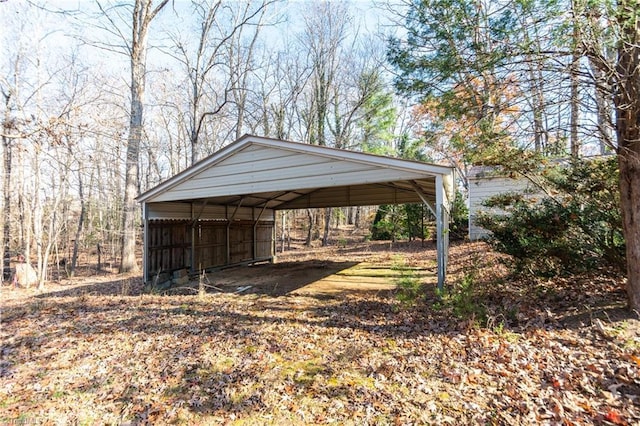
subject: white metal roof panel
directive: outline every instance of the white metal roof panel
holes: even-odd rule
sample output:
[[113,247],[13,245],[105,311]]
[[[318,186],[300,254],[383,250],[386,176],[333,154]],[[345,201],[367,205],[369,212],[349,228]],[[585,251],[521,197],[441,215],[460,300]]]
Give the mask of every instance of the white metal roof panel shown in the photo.
[[[213,204],[236,204],[242,200],[242,205],[265,206],[272,208],[303,205],[317,207],[347,205],[369,205],[387,202],[419,202],[413,186],[406,181],[414,181],[429,198],[435,198],[435,177],[442,176],[446,182],[453,172],[449,167],[373,155],[369,154],[251,136],[246,136],[138,197],[139,201],[149,203],[188,200],[208,199]],[[395,182],[394,187],[390,189],[375,185]],[[296,203],[296,198],[305,197]],[[402,189],[407,189],[401,196]]]

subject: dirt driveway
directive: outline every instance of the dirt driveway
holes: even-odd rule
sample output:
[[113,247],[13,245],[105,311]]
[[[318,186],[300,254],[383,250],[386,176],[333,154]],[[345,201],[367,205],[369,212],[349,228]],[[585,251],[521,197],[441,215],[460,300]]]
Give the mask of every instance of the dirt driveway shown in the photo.
[[287,294],[302,295],[335,296],[349,292],[375,293],[393,291],[397,286],[399,279],[409,274],[422,282],[435,282],[435,251],[430,247],[422,247],[420,242],[406,243],[398,243],[391,247],[389,243],[364,242],[348,248],[327,248],[319,249],[299,247],[279,255],[276,263],[265,263],[248,266],[238,266],[209,273],[205,279],[208,288],[216,291],[279,296]]

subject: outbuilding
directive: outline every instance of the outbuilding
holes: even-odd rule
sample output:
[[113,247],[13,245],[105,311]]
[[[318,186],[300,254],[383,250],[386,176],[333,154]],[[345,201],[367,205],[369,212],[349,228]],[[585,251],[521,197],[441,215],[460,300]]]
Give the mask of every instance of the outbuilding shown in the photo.
[[469,239],[472,241],[482,240],[490,236],[490,232],[476,224],[476,220],[479,215],[484,213],[491,214],[500,214],[504,212],[496,208],[489,208],[484,205],[485,202],[495,196],[510,193],[535,194],[539,193],[531,181],[523,176],[510,176],[506,175],[497,168],[489,166],[473,166],[470,170],[468,175],[469,219]]
[[438,284],[441,288],[445,282],[448,244],[449,207],[454,195],[454,170],[450,167],[301,143],[245,135],[238,140],[139,196],[138,201],[142,203],[144,232],[143,267],[144,281],[148,282],[161,273],[185,269],[191,274],[234,264],[272,260],[275,255],[275,214],[278,210],[414,203],[424,202],[436,217],[438,260]]

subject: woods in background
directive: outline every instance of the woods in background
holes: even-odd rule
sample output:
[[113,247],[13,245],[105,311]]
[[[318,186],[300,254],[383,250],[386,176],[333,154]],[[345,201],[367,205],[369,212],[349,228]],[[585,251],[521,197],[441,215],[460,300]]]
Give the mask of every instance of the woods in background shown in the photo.
[[[458,171],[463,200],[471,164],[498,165],[510,173],[525,172],[550,159],[617,153],[631,305],[640,309],[640,219],[640,149],[638,140],[640,76],[637,64],[638,8],[633,2],[533,1],[402,0],[373,5],[361,2],[199,1],[133,0],[126,2],[97,1],[79,10],[61,10],[45,2],[4,2],[0,7],[0,20],[3,26],[0,83],[2,98],[3,237],[2,254],[6,274],[11,256],[21,253],[33,262],[40,285],[46,281],[48,266],[66,258],[64,269],[72,275],[82,252],[112,258],[123,272],[137,269],[135,253],[140,213],[134,196],[177,173],[246,133],[453,165]],[[330,240],[332,210],[308,212],[309,230],[318,216],[327,219],[317,237],[326,245]]]

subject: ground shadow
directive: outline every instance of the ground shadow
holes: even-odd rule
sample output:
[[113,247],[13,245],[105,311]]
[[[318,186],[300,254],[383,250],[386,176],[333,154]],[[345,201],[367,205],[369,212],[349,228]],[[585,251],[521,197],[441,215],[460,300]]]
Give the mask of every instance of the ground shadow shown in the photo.
[[[9,361],[0,362],[0,378],[9,377],[19,363],[26,360],[46,366],[55,364],[51,362],[53,350],[63,350],[78,343],[88,350],[106,342],[116,341],[154,344],[155,358],[167,361],[191,358],[193,363],[182,363],[173,373],[177,378],[168,392],[185,392],[196,385],[215,390],[203,404],[193,406],[189,410],[202,414],[223,412],[231,414],[271,408],[263,403],[258,391],[241,398],[232,398],[250,377],[269,380],[271,370],[255,370],[254,366],[270,364],[257,360],[284,357],[282,363],[296,369],[286,381],[302,393],[317,392],[323,400],[346,399],[367,388],[350,385],[312,387],[315,375],[334,376],[333,368],[366,369],[362,376],[370,377],[387,367],[387,363],[369,367],[359,361],[365,351],[380,350],[380,360],[397,346],[402,355],[423,363],[429,336],[436,336],[454,344],[479,333],[476,323],[460,315],[459,310],[475,306],[482,307],[491,319],[484,327],[490,337],[505,340],[507,350],[519,339],[542,335],[554,339],[570,350],[581,351],[584,340],[549,334],[552,329],[577,329],[583,337],[594,339],[591,345],[607,354],[612,346],[612,337],[593,332],[592,322],[601,317],[610,330],[609,319],[636,319],[636,315],[624,309],[624,293],[617,280],[595,276],[578,277],[546,283],[519,282],[495,273],[496,266],[475,253],[483,254],[483,246],[452,245],[451,258],[453,264],[448,299],[438,299],[433,286],[413,304],[404,304],[397,298],[398,292],[377,292],[375,297],[359,297],[367,291],[365,286],[329,297],[323,294],[299,291],[314,287],[316,282],[335,275],[354,276],[364,281],[377,271],[384,269],[382,279],[394,281],[392,272],[393,252],[378,263],[376,256],[367,257],[367,250],[374,251],[383,246],[339,249],[337,258],[351,261],[304,260],[230,268],[206,275],[209,295],[191,297],[171,294],[166,297],[138,297],[145,294],[141,277],[99,278],[86,285],[50,287],[47,293],[25,297],[24,303],[11,306],[2,313],[3,331],[9,336],[1,351],[10,356]],[[331,346],[318,363],[300,363],[296,356],[313,354],[313,347],[301,345],[307,336],[310,342],[327,340]],[[127,388],[127,393],[116,399],[116,407],[135,405],[147,396],[142,389]],[[201,364],[208,361],[203,352],[208,346],[220,351],[220,370],[200,372]],[[225,365],[224,347],[240,347],[244,362]],[[433,277],[430,251],[415,260],[425,261],[421,270]],[[456,292],[456,276],[470,275],[469,285]],[[640,389],[634,381],[620,389],[630,394],[638,394]],[[194,280],[183,294],[197,294],[199,280]],[[92,391],[97,376],[88,374],[84,386]],[[359,270],[357,258],[374,265],[366,271]],[[413,365],[398,358],[399,367],[411,372]],[[608,370],[601,383],[611,383],[614,372]],[[449,354],[433,358],[435,369]],[[478,270],[495,272],[490,274],[470,274]],[[371,342],[382,343],[376,350]],[[151,355],[140,353],[141,360]],[[415,244],[404,247],[411,251]]]
[[[240,295],[266,295],[275,297],[282,296],[303,288],[323,279],[355,266],[359,262],[339,262],[324,260],[309,260],[305,261],[295,261],[271,264],[269,263],[237,266],[208,273],[204,277],[194,276],[188,283],[163,290],[151,288],[144,284],[141,277],[128,277],[73,286],[57,285],[52,290],[33,296],[40,299],[47,298],[89,296],[138,296],[142,294],[192,295],[198,294],[201,288],[208,293],[234,293]],[[352,289],[357,292],[357,287]]]
[[60,284],[54,285],[50,284],[44,293],[36,294],[34,297],[38,299],[87,296],[138,296],[145,293],[145,287],[141,277],[136,276],[134,277],[126,277],[99,281],[81,285],[70,285]]
[[[276,297],[286,295],[315,283],[358,264],[352,261],[340,262],[325,260],[307,260],[305,261],[293,261],[270,264],[269,263],[229,268],[207,274],[204,279],[207,291],[212,292],[235,293],[241,295],[266,295]],[[200,280],[189,283],[192,287],[197,288]]]

